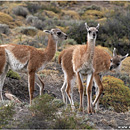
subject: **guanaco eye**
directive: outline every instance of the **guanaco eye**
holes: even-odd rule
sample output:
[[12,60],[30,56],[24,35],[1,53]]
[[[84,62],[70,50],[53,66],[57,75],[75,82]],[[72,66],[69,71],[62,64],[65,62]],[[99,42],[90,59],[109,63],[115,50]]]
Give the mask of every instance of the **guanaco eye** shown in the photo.
[[112,59],[110,59],[110,62],[112,62]]
[[57,35],[61,35],[61,32],[57,32]]
[[88,32],[89,33],[91,33],[90,29]]
[[96,31],[96,34],[98,34],[98,31]]
[[121,64],[119,63],[115,64],[118,66]]

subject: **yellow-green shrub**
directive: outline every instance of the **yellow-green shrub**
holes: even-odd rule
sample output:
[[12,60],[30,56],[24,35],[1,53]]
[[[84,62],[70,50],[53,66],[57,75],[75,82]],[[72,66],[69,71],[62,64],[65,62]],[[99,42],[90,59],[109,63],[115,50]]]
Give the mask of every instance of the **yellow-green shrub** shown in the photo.
[[58,28],[62,31],[66,33],[68,31],[69,27],[67,25],[66,27],[56,26]]
[[20,77],[19,74],[11,70],[9,70],[7,74],[7,78],[8,77],[15,79],[18,79],[19,81]]
[[54,61],[58,62],[58,58],[60,53],[58,50],[55,54],[55,55],[52,60],[53,61]]
[[6,24],[10,26],[12,28],[16,26],[20,26],[22,23],[18,20],[14,21],[12,17],[9,15],[5,13],[1,12],[0,13],[0,23],[2,24]]
[[5,13],[1,12],[0,13],[0,23],[9,25],[10,24],[8,23],[13,21],[13,18],[9,15]]
[[113,107],[116,112],[123,112],[128,111],[128,107],[130,107],[130,89],[126,86],[125,86],[123,81],[119,79],[112,76],[107,76],[103,77],[103,79],[104,93],[103,91],[104,95],[103,96],[100,100],[100,101],[105,108],[106,106],[106,108],[111,106],[112,107]]
[[44,10],[44,15],[45,15],[49,18],[59,18],[59,15],[58,15],[52,11]]
[[107,52],[111,57],[112,55],[112,53],[109,48],[98,45],[97,47],[102,49]]
[[68,16],[73,19],[79,20],[80,18],[79,14],[76,12],[72,10],[62,10],[61,15],[62,16]]
[[130,57],[127,57],[122,63],[121,70],[122,72],[126,72],[130,74]]
[[82,16],[82,19],[87,19],[91,16],[94,20],[94,18],[100,19],[104,17],[104,13],[102,11],[94,10],[87,10],[87,12],[86,10]]

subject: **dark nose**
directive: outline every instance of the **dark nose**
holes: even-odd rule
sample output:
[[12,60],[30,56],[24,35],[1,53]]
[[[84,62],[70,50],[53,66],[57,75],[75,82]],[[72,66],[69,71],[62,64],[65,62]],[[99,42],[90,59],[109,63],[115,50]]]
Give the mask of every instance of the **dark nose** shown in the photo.
[[94,32],[93,35],[94,39],[96,35]]
[[65,39],[67,39],[67,35],[65,35]]
[[112,70],[113,68],[113,66],[109,66],[111,67],[108,69]]

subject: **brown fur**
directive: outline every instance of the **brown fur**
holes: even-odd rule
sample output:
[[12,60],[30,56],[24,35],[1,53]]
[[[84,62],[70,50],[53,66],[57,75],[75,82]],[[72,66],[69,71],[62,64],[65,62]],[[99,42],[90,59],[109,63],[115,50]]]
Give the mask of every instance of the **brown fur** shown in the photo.
[[6,59],[6,54],[4,48],[0,47],[0,75],[2,73],[5,65]]
[[[108,71],[110,66],[110,62],[111,56],[105,51],[104,50],[97,47],[95,47],[95,51],[93,64],[95,72],[93,72],[97,74],[104,71]],[[72,61],[71,63],[72,59],[72,55],[74,50],[75,49],[79,46],[75,45],[77,46],[74,46],[70,48],[63,50],[59,56],[59,61],[60,65],[62,62],[62,67],[66,69],[65,70],[68,74],[69,72],[71,73],[73,72],[73,67],[71,67],[72,65]],[[84,52],[84,47],[87,45],[79,45],[82,51],[82,48]],[[69,69],[67,68],[72,68],[70,71],[66,71]],[[65,63],[67,60],[68,62],[65,64]]]

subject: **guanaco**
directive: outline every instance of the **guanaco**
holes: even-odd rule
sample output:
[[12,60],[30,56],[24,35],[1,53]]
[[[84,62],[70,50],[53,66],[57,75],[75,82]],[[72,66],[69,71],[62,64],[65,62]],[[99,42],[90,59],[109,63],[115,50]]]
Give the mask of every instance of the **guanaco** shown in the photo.
[[28,75],[28,85],[30,101],[30,104],[32,104],[33,95],[35,82],[37,83],[40,89],[40,94],[41,96],[44,86],[44,84],[40,77],[36,74],[38,71],[43,70],[48,62],[52,59],[55,54],[57,46],[57,42],[63,40],[67,39],[67,35],[59,29],[53,29],[49,30],[44,30],[44,32],[49,33],[48,42],[47,48],[43,51],[42,50],[38,50],[35,48],[30,46],[22,45],[11,44],[3,45],[0,46],[0,99],[3,100],[2,91],[7,72],[8,72],[9,68],[13,70],[13,71],[27,73]]
[[[91,87],[93,79],[93,71],[94,73],[93,64],[93,60],[95,47],[95,43],[99,27],[99,23],[97,26],[98,27],[89,27],[86,22],[85,25],[85,26],[87,30],[87,44],[83,46],[75,46],[68,50],[72,50],[70,51],[63,51],[59,57],[59,61],[62,65],[62,67],[65,77],[64,83],[61,89],[62,93],[64,93],[64,91],[62,91],[65,87],[66,83],[67,85],[66,92],[68,97],[70,101],[72,106],[74,106],[73,100],[71,100],[72,98],[72,90],[70,90],[71,86],[72,86],[73,82],[74,75],[78,76],[77,77],[79,89],[80,97],[80,109],[83,110],[83,89],[82,80],[82,76],[85,75],[87,79],[87,84],[88,108],[88,113],[91,113],[92,111],[90,100],[90,95]],[[70,79],[71,76],[72,82]],[[66,55],[65,57],[63,56]],[[64,101],[64,96],[63,99]],[[64,62],[63,60],[64,58]],[[63,53],[64,52],[66,53]]]

